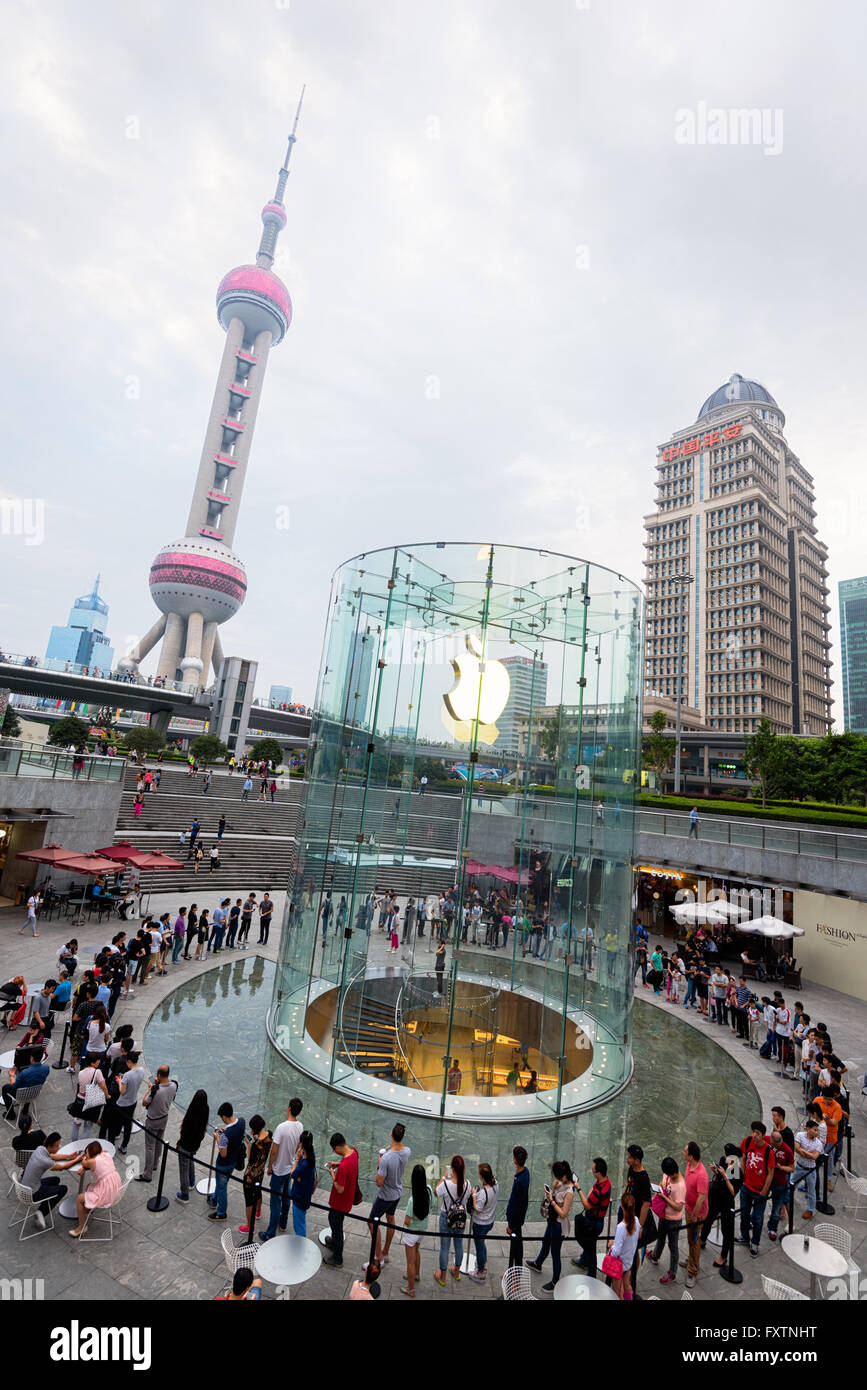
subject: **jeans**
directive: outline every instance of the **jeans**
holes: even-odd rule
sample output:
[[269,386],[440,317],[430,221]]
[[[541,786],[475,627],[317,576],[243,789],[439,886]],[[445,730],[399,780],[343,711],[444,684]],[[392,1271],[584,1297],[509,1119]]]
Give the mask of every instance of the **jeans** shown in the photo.
[[67,1191],[66,1186],[61,1184],[58,1176],[50,1175],[43,1178],[41,1185],[33,1195],[34,1205],[39,1204],[43,1216],[48,1217],[51,1207],[59,1202],[65,1195]]
[[590,1277],[595,1277],[597,1270],[597,1243],[604,1226],[604,1221],[591,1216],[583,1211],[575,1220],[574,1230],[576,1241],[582,1249],[586,1273]]
[[687,987],[683,1007],[687,1008],[695,1001],[696,995],[696,979],[690,978],[687,982]]
[[177,963],[184,941],[184,936],[176,936],[174,939],[174,943],[172,951],[172,964]]
[[669,1250],[669,1268],[668,1272],[672,1278],[676,1277],[678,1265],[678,1245],[680,1230],[680,1219],[671,1221],[659,1217],[658,1224],[658,1235],[653,1258],[658,1262],[664,1246],[667,1242]]
[[713,1001],[716,1017],[716,1022],[720,1024],[724,1024],[728,1022],[728,1012],[724,997],[714,997]]
[[837,1145],[836,1141],[833,1143],[826,1143],[824,1152],[827,1158],[827,1174],[829,1184],[833,1182]]
[[776,1232],[779,1224],[781,1209],[789,1201],[789,1185],[787,1180],[783,1185],[773,1184],[769,1194],[771,1201],[771,1209],[768,1219],[768,1233]]
[[178,1147],[178,1158],[180,1191],[184,1196],[188,1196],[190,1190],[195,1184],[193,1156]]
[[122,1130],[122,1148],[127,1148],[131,1140],[132,1127],[135,1107],[131,1105],[124,1106],[115,1105],[105,1108],[103,1123],[106,1127],[106,1135],[113,1144]]
[[242,916],[239,937],[239,941],[246,941],[248,936],[251,924],[251,918],[246,916]]
[[227,1197],[229,1177],[234,1170],[234,1165],[223,1165],[218,1161],[215,1166],[215,1191],[213,1197],[209,1200],[216,1206],[216,1215],[221,1216],[227,1216]]
[[270,924],[270,916],[260,917],[260,931],[259,944],[267,944],[268,940]]
[[288,1224],[289,1208],[290,1203],[289,1198],[290,1173],[280,1175],[275,1174],[271,1177],[270,1184],[271,1189],[269,1225],[265,1234],[269,1238],[274,1237],[277,1231],[278,1221],[281,1228],[285,1229]]
[[307,1232],[306,1228],[307,1210],[299,1207],[296,1202],[292,1202],[292,1209],[293,1233],[298,1236],[306,1237]]
[[234,919],[230,919],[230,923],[226,939],[227,948],[231,948],[234,947],[238,928],[238,919],[236,916]]
[[439,1221],[440,1244],[439,1253],[439,1270],[444,1273],[448,1265],[450,1242],[454,1239],[455,1263],[459,1267],[463,1258],[463,1236],[452,1232],[448,1226],[445,1213],[440,1212]]
[[559,1217],[555,1217],[553,1221],[548,1221],[540,1250],[534,1262],[541,1266],[550,1251],[552,1258],[552,1281],[555,1285],[559,1280],[561,1272],[561,1251],[563,1236],[561,1223]]
[[753,1192],[743,1184],[740,1191],[740,1218],[741,1236],[744,1241],[750,1240],[753,1245],[758,1246],[760,1241],[766,1205],[768,1198]]
[[520,1227],[512,1230],[510,1238],[509,1253],[509,1267],[523,1265],[524,1250],[523,1249],[523,1231]]
[[483,1225],[472,1221],[472,1233],[475,1244],[476,1254],[477,1272],[487,1268],[487,1257],[486,1238],[493,1226],[493,1222]]
[[805,1185],[806,1210],[815,1211],[817,1195],[817,1167],[808,1168],[797,1163],[790,1177],[790,1182],[792,1190],[790,1199],[794,1200],[794,1190],[802,1181]]
[[331,1252],[334,1260],[342,1264],[344,1241],[344,1223],[345,1213],[329,1208],[328,1217],[328,1222],[331,1233]]
[[715,1220],[719,1218],[722,1237],[722,1244],[719,1254],[719,1259],[727,1259],[732,1248],[734,1232],[734,1209],[727,1192],[719,1194],[710,1189],[708,1212],[704,1219],[701,1229],[701,1241],[706,1242]]

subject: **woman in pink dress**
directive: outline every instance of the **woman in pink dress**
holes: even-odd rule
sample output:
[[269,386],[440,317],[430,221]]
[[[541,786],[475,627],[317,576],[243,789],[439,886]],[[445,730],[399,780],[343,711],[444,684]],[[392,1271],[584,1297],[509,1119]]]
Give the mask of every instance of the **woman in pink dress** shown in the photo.
[[121,1187],[121,1179],[115,1167],[113,1159],[102,1147],[98,1141],[92,1141],[86,1148],[82,1163],[82,1170],[93,1170],[94,1179],[83,1192],[79,1193],[76,1200],[78,1224],[68,1233],[74,1238],[80,1237],[84,1232],[88,1213],[96,1208],[105,1208],[109,1206]]

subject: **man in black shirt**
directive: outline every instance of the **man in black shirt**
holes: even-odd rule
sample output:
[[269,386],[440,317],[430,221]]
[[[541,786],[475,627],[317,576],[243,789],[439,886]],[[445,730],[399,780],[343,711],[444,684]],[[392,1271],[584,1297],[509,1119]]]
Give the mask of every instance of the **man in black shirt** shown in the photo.
[[506,1212],[506,1220],[507,1232],[510,1237],[509,1266],[523,1266],[523,1225],[526,1219],[529,1201],[529,1173],[526,1167],[527,1152],[523,1147],[518,1146],[513,1149],[513,1158],[515,1173]]
[[[641,1247],[646,1245],[651,1238],[656,1223],[647,1222],[651,1212],[652,1190],[650,1178],[643,1166],[643,1149],[637,1144],[630,1144],[626,1152],[627,1173],[625,1191],[631,1194],[634,1200],[636,1217],[640,1228],[639,1240],[634,1259],[631,1274],[631,1283],[634,1298],[639,1266],[639,1258]],[[618,1222],[622,1217],[622,1209],[618,1213]]]
[[229,910],[227,941],[226,940],[227,948],[231,948],[235,946],[236,937],[240,922],[240,916],[242,901],[239,897]]
[[786,1123],[786,1112],[781,1106],[773,1106],[771,1112],[773,1130],[778,1131],[781,1135],[783,1143],[789,1147],[794,1154],[794,1135],[792,1130]]

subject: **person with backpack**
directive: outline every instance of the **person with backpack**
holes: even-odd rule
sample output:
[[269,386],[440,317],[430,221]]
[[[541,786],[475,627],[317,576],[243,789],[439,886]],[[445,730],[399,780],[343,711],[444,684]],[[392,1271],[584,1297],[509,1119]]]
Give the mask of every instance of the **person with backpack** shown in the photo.
[[759,1252],[759,1245],[767,1200],[774,1176],[775,1160],[774,1151],[766,1136],[766,1127],[762,1121],[754,1121],[751,1126],[751,1134],[742,1141],[740,1163],[742,1178],[740,1193],[740,1237],[735,1237],[736,1243],[749,1244],[750,1255],[756,1257]]
[[592,1159],[592,1170],[594,1182],[589,1195],[584,1194],[579,1183],[574,1184],[574,1191],[583,1209],[576,1218],[574,1227],[576,1240],[582,1250],[582,1256],[571,1263],[581,1267],[588,1276],[595,1278],[597,1270],[596,1255],[597,1241],[603,1230],[612,1195],[611,1183],[607,1175],[607,1161],[600,1157]]
[[563,1161],[555,1161],[552,1166],[553,1186],[545,1185],[545,1195],[542,1202],[542,1213],[546,1218],[547,1224],[541,1247],[536,1259],[525,1261],[527,1267],[537,1272],[541,1272],[544,1261],[550,1251],[552,1258],[552,1280],[542,1286],[544,1292],[553,1292],[561,1273],[561,1250],[563,1239],[569,1236],[570,1218],[574,1197],[570,1165]]
[[245,1121],[243,1117],[234,1117],[232,1103],[224,1102],[218,1109],[218,1115],[223,1123],[215,1129],[217,1152],[215,1164],[215,1192],[207,1201],[214,1208],[208,1215],[209,1220],[219,1222],[227,1220],[227,1200],[229,1175],[238,1167],[243,1169],[246,1165],[246,1152],[244,1147]]
[[177,1150],[180,1188],[175,1195],[175,1200],[185,1205],[190,1199],[190,1190],[195,1184],[194,1156],[201,1145],[206,1131],[209,1117],[209,1105],[207,1093],[199,1088],[194,1094],[184,1115],[177,1142]]
[[313,1134],[305,1129],[300,1136],[296,1152],[296,1161],[290,1175],[293,1231],[296,1236],[306,1237],[306,1219],[317,1184],[316,1161]]
[[[460,1267],[463,1257],[463,1235],[467,1222],[467,1204],[470,1194],[470,1187],[465,1177],[465,1164],[461,1155],[454,1155],[450,1167],[436,1188],[436,1195],[441,1201],[439,1217],[440,1246],[439,1253],[439,1268],[434,1273],[435,1281],[444,1287],[447,1266],[455,1281],[460,1281]],[[454,1239],[455,1263],[448,1266],[449,1247]]]

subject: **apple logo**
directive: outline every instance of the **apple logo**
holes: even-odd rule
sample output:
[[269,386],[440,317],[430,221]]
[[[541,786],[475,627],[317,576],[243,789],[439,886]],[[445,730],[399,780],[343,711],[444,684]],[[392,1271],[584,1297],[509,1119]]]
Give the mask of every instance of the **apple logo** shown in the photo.
[[510,680],[508,670],[499,660],[483,660],[483,649],[474,633],[468,633],[465,638],[467,653],[454,658],[451,662],[457,682],[451,690],[443,695],[444,709],[442,716],[445,727],[457,739],[464,742],[471,741],[473,724],[478,717],[478,741],[492,745],[499,735],[496,720],[504,709],[510,695]]

